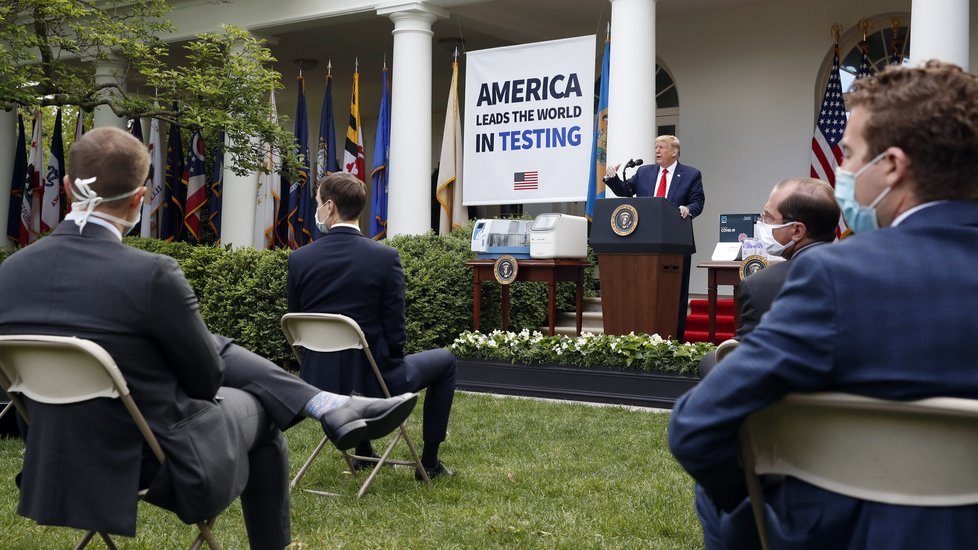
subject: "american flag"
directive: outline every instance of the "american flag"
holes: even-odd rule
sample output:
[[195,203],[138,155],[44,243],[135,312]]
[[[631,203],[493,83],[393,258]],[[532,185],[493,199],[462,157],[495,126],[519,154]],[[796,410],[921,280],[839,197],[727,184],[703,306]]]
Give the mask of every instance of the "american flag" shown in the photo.
[[[842,153],[841,148],[838,144],[842,137],[846,126],[847,120],[839,73],[839,48],[836,42],[832,67],[811,144],[812,152],[810,171],[811,177],[821,179],[828,182],[834,187],[835,183],[835,170],[842,161]],[[839,229],[840,235],[846,228],[844,222],[840,216]]]
[[514,190],[520,191],[521,190],[538,190],[538,171],[528,171],[526,172],[516,172],[514,175]]
[[860,43],[861,55],[860,64],[857,71],[856,78],[858,79],[871,76],[875,71],[873,70],[869,60],[868,49],[869,49],[868,44],[865,40]]
[[903,56],[899,46],[898,35],[897,30],[899,29],[895,23],[892,28],[893,33],[889,63],[895,65],[902,65],[903,61]]
[[828,182],[834,186],[835,178],[834,173],[836,168],[842,160],[842,153],[838,143],[842,137],[847,121],[839,74],[839,65],[838,46],[836,48],[829,79],[825,91],[818,119],[812,140],[811,177],[822,179]]

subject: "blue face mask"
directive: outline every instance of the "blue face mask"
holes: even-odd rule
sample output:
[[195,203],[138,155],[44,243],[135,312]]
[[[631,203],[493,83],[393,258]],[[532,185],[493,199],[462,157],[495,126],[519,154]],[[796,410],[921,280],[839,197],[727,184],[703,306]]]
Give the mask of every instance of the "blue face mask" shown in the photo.
[[319,219],[319,210],[321,207],[316,209],[314,218],[316,227],[320,232],[324,234],[328,232],[328,228],[325,223]]
[[886,156],[883,152],[854,173],[837,167],[835,174],[835,197],[838,203],[847,226],[855,233],[865,232],[879,229],[876,208],[878,204],[890,191],[891,187],[887,186],[868,206],[861,206],[855,198],[855,189],[856,179],[877,162]]

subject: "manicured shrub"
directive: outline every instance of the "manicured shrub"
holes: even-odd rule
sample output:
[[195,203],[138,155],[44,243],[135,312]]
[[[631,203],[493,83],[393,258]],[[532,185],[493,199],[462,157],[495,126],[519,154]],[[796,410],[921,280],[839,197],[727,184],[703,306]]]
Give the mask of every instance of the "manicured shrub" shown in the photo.
[[[280,249],[259,251],[249,248],[234,248],[126,237],[125,244],[151,252],[171,256],[179,263],[189,284],[197,294],[202,318],[212,331],[235,339],[242,346],[280,364],[291,364],[294,359],[281,331],[280,318],[287,311],[286,294],[287,260],[289,251]],[[429,234],[395,237],[388,243],[400,253],[405,276],[406,351],[410,353],[450,345],[458,335],[472,327],[472,272],[465,262],[476,257],[470,250],[470,238],[473,222],[445,236]],[[515,282],[511,287],[510,330],[535,329],[547,323],[547,296],[545,283]],[[480,329],[490,331],[501,327],[501,290],[497,282],[482,283]],[[560,284],[558,295],[558,309],[572,309],[574,302],[574,284]],[[0,250],[1,261],[17,250]]]

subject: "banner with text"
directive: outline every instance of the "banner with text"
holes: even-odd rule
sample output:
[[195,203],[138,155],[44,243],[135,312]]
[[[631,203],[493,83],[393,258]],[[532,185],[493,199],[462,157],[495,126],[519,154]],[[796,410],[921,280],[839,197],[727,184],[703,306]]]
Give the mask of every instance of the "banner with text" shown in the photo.
[[464,121],[463,204],[471,205],[586,201],[594,112],[594,81],[596,38],[592,35],[552,41],[467,52]]

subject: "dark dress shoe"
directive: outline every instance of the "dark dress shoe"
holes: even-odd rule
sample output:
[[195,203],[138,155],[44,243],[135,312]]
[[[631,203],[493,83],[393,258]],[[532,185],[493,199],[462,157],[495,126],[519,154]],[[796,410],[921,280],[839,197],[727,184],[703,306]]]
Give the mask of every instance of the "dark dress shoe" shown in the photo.
[[[377,461],[366,460],[354,458],[352,461],[352,470],[355,472],[371,469],[373,468]],[[360,455],[363,456],[368,456],[375,459],[379,460],[381,458],[375,453],[371,453],[368,455]]]
[[345,404],[330,411],[321,417],[321,423],[325,434],[336,447],[341,450],[350,449],[365,440],[377,439],[391,432],[407,419],[416,404],[418,397],[416,393],[409,393],[386,399],[377,399],[353,396]]
[[[453,477],[457,474],[455,471],[447,467],[440,461],[438,461],[437,465],[433,467],[424,467],[430,481],[438,477]],[[416,469],[415,476],[417,481],[422,481],[423,479],[421,472]]]

